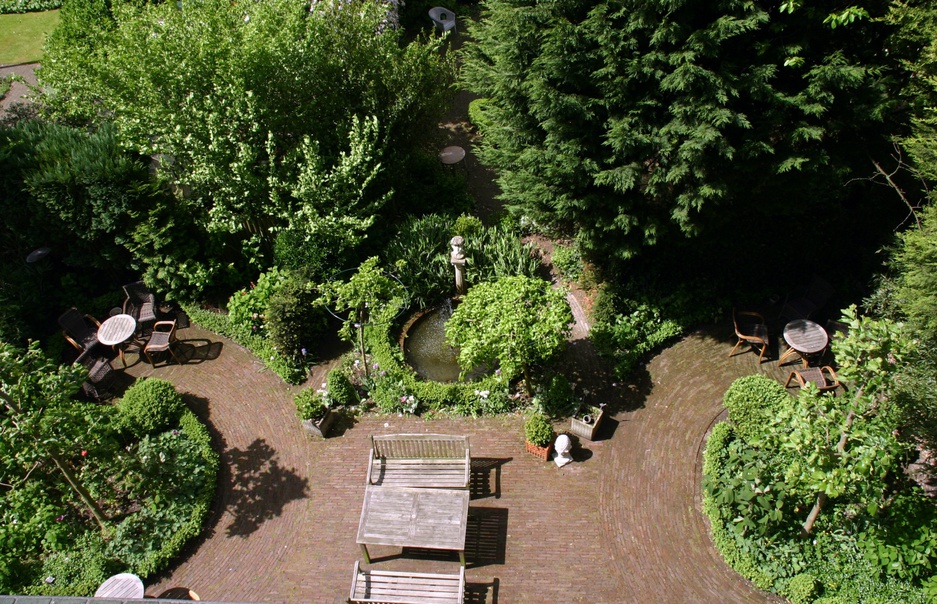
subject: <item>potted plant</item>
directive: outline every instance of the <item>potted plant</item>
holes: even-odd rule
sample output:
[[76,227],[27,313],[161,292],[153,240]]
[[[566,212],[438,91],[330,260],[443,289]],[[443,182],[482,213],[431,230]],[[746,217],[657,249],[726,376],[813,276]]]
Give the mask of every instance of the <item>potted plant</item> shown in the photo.
[[333,422],[335,415],[331,410],[329,406],[330,401],[326,390],[322,389],[315,390],[308,388],[296,394],[293,401],[296,406],[304,428],[313,435],[324,438]]
[[526,439],[526,451],[531,453],[542,460],[547,461],[551,450],[554,436],[554,430],[547,417],[537,412],[527,419],[524,426]]
[[594,440],[601,421],[604,416],[604,405],[597,407],[590,405],[582,404],[571,418],[571,433],[578,437],[587,439],[591,441]]

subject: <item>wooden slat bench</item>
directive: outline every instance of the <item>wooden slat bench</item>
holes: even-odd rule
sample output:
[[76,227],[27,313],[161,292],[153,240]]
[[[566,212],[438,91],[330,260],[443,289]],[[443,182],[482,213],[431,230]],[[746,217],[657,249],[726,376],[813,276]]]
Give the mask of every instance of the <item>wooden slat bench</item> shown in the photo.
[[412,487],[441,488],[468,488],[470,477],[470,450],[468,436],[429,434],[395,434],[371,436],[372,446],[369,461],[366,484]]
[[454,575],[407,572],[379,571],[374,570],[364,571],[359,569],[359,562],[356,560],[349,602],[356,604],[462,604],[464,589],[464,568],[460,568],[459,573]]

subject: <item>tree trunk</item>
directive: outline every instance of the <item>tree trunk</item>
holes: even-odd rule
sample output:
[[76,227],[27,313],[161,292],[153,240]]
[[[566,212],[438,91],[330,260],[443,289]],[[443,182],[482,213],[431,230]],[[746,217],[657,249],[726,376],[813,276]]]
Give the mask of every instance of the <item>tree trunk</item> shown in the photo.
[[367,377],[369,377],[369,369],[366,357],[363,333],[364,327],[363,323],[358,323],[359,342],[359,346],[361,361],[364,367],[365,375]]
[[525,384],[526,389],[529,396],[533,396],[532,383],[530,377],[529,368],[527,364],[523,364],[523,369]]
[[[44,450],[62,473],[66,480],[81,500],[88,508],[101,527],[103,533],[106,529],[106,525],[107,519],[100,507],[90,494],[77,479],[74,474],[53,450],[50,446]],[[0,391],[0,397],[12,411],[18,415],[22,414],[21,409],[6,392]],[[31,435],[37,444],[42,441],[35,434]]]
[[827,499],[827,495],[824,493],[820,493],[817,497],[817,499],[802,528],[802,536],[808,536],[821,510]]

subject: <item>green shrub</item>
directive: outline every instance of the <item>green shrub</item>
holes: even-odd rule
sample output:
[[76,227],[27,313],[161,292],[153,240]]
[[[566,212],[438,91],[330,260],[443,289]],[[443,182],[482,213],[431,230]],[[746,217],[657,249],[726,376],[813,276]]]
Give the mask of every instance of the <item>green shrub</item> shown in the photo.
[[757,374],[742,377],[734,381],[724,395],[724,403],[728,411],[729,420],[734,424],[736,433],[746,442],[751,443],[760,437],[778,410],[784,406],[793,404],[793,399],[779,382],[764,375]]
[[327,388],[330,399],[339,405],[350,405],[359,403],[357,392],[345,372],[339,369],[332,369],[327,376]]
[[5,14],[22,13],[51,10],[60,8],[62,4],[62,0],[0,0],[0,14]]
[[542,414],[536,413],[528,418],[525,423],[524,428],[526,440],[535,446],[542,447],[549,445],[553,438],[554,434],[553,428],[546,416]]
[[230,298],[227,305],[228,319],[232,324],[240,328],[245,328],[264,336],[266,313],[269,301],[276,292],[284,278],[275,266],[259,276],[256,285],[252,284],[252,288],[246,288],[234,293]]
[[306,363],[305,358],[315,356],[316,343],[322,340],[329,327],[327,311],[321,302],[318,289],[299,272],[289,271],[278,289],[270,298],[265,312],[267,336],[272,346],[279,351],[282,356],[296,359],[298,363]]
[[451,232],[453,236],[461,236],[467,239],[474,238],[482,233],[485,227],[480,219],[475,216],[467,214],[461,214],[456,220],[452,228]]
[[301,271],[309,280],[321,283],[328,279],[335,271],[335,266],[344,266],[344,259],[335,256],[333,250],[339,247],[333,245],[322,235],[318,239],[313,235],[299,229],[288,229],[279,232],[275,241],[274,250],[274,260],[277,266],[288,271]]
[[185,405],[181,396],[170,382],[155,378],[142,378],[128,389],[118,404],[121,424],[132,434],[138,438],[165,430],[174,424],[185,409]]
[[297,393],[294,397],[294,403],[297,409],[298,414],[302,420],[316,420],[322,417],[328,407],[327,402],[327,393],[321,389],[306,388]]
[[560,273],[563,278],[572,281],[578,281],[582,275],[584,267],[580,251],[578,245],[568,246],[557,243],[554,246],[551,257],[553,265]]
[[551,376],[549,381],[538,388],[536,399],[543,413],[551,417],[555,417],[573,412],[576,402],[571,385],[566,377],[560,373],[556,373]]
[[809,604],[814,601],[817,594],[817,581],[814,575],[807,573],[801,573],[793,577],[788,584],[787,590],[786,594],[793,604]]
[[38,584],[27,587],[24,591],[29,595],[42,596],[91,596],[102,582],[114,573],[116,565],[104,554],[105,544],[99,531],[90,530],[82,534],[69,548],[49,553],[43,561],[41,570],[37,575],[43,578],[54,577],[54,582],[48,583],[44,580]]

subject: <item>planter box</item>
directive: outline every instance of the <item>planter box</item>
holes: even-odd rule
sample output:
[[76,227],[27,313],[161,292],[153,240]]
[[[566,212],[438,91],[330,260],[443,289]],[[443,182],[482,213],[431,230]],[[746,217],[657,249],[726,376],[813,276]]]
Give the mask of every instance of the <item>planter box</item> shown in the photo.
[[324,416],[318,420],[303,420],[302,425],[311,435],[323,438],[327,436],[328,431],[334,421],[337,414],[330,409],[326,409],[326,412]]
[[[601,421],[604,416],[604,409],[588,405],[581,405],[579,409],[571,420],[571,433],[580,438],[584,438],[591,441],[594,440],[599,428]],[[590,419],[587,423],[586,419]]]
[[549,461],[549,455],[552,450],[553,445],[552,442],[545,447],[540,447],[533,444],[528,441],[526,443],[526,451],[532,454],[540,459],[544,461]]

